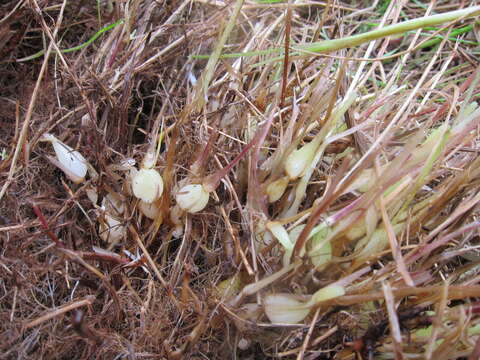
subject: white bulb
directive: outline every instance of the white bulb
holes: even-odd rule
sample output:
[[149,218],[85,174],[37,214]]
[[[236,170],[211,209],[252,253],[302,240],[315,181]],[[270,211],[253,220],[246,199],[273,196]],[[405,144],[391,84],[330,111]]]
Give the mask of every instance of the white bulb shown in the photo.
[[160,215],[160,210],[156,203],[147,203],[143,201],[140,201],[138,205],[139,208],[142,213],[148,218],[154,220]]
[[209,198],[209,194],[204,188],[201,184],[191,184],[184,186],[177,192],[176,197],[177,204],[185,211],[192,213],[195,213],[204,209],[208,202]]
[[284,193],[289,183],[289,177],[285,176],[271,183],[267,186],[266,192],[268,196],[269,202],[272,203],[280,199],[281,197]]
[[288,155],[285,161],[285,171],[290,179],[295,179],[299,177],[303,176],[306,169],[311,163],[315,154],[317,147],[317,142],[313,141],[308,143],[299,149],[294,151]]
[[163,192],[163,181],[161,176],[156,170],[152,169],[142,169],[132,175],[132,189],[135,196],[140,199],[146,203],[151,203],[159,199]]
[[80,153],[59,140],[54,136],[50,134],[44,134],[43,139],[52,143],[52,145],[56,154],[56,159],[49,157],[50,161],[51,161],[64,172],[69,179],[76,183],[84,182],[87,171],[87,161]]
[[265,296],[263,304],[266,315],[272,323],[278,323],[295,324],[301,322],[308,316],[310,309],[307,305],[292,295],[280,293],[278,294],[270,294]]
[[102,208],[107,212],[114,215],[118,216],[122,214],[123,214],[125,207],[125,202],[123,196],[117,193],[110,192],[103,198],[102,203]]
[[332,284],[325,286],[327,287],[322,288],[314,293],[308,304],[309,305],[313,306],[321,302],[322,302],[339,297],[344,296],[346,292],[344,287],[341,285],[337,284]]
[[126,228],[121,221],[114,217],[113,217],[106,213],[104,216],[104,221],[100,221],[99,228],[100,237],[106,242],[115,244],[121,241],[125,237],[126,233]]

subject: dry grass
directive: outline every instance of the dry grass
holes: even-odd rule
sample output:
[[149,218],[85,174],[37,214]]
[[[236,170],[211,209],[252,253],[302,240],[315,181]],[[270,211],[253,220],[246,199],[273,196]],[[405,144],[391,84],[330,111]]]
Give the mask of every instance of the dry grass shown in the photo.
[[[207,1],[161,2],[152,0],[119,2],[20,0],[0,4],[0,186],[0,359],[270,359],[476,359],[480,357],[480,293],[478,215],[480,169],[478,89],[478,49],[476,20],[468,18],[320,54],[299,45],[366,32],[376,24],[383,26],[476,5],[458,1],[407,2],[372,1],[280,2]],[[154,222],[142,215],[130,188],[128,161],[140,162],[161,138],[157,167],[164,180],[164,194],[155,204],[160,210]],[[39,140],[47,131],[83,154],[93,169],[85,182],[75,185],[47,159],[54,154],[50,145]],[[196,214],[176,213],[175,195],[182,183],[202,183],[213,190],[207,207]],[[101,201],[110,193],[120,197],[126,211],[116,214],[125,228],[125,237],[113,245],[100,232],[107,215]],[[280,293],[300,304],[309,313],[294,324],[272,323],[266,303]],[[306,144],[316,144],[313,153],[289,163],[295,151]],[[321,299],[318,290],[333,284],[344,292],[338,296]],[[269,185],[277,181],[286,186],[275,201],[268,201]],[[315,263],[326,243],[332,247],[322,264]],[[307,161],[297,176],[287,176],[289,166],[298,168],[302,159]],[[249,56],[221,57],[222,53],[244,53]],[[93,191],[99,196],[95,203],[86,194]],[[312,228],[319,235],[309,238]],[[230,172],[220,170],[235,164]]]

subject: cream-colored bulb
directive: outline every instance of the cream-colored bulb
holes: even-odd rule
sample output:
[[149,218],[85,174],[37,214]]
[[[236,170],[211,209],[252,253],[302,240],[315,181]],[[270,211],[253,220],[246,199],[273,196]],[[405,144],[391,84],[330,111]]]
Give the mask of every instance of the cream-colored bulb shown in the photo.
[[280,199],[281,197],[284,193],[289,183],[289,176],[285,176],[271,183],[267,186],[266,192],[268,196],[269,202],[272,203]]
[[154,220],[160,216],[160,210],[156,203],[147,203],[143,201],[140,201],[138,205],[139,208],[142,213],[148,218]]
[[105,214],[103,219],[100,221],[99,228],[99,233],[101,238],[108,243],[115,244],[121,241],[126,235],[126,229],[122,222],[118,219],[109,215],[110,214]]
[[176,200],[179,207],[185,211],[192,213],[195,213],[204,209],[208,202],[209,198],[209,194],[204,188],[201,184],[190,184],[185,186],[184,186],[177,192],[176,196]]
[[151,203],[159,199],[163,192],[163,181],[161,175],[154,169],[142,169],[132,175],[132,189],[135,196],[140,199],[146,203]]
[[290,294],[278,293],[280,294],[270,294],[265,296],[263,306],[264,304],[264,309],[267,316],[272,323],[296,324],[302,321],[308,316],[310,309],[305,303],[299,300],[294,296]]
[[285,163],[285,171],[290,179],[295,179],[302,176],[307,168],[311,163],[315,154],[316,149],[318,144],[314,141],[308,143],[299,149],[294,151],[287,156]]

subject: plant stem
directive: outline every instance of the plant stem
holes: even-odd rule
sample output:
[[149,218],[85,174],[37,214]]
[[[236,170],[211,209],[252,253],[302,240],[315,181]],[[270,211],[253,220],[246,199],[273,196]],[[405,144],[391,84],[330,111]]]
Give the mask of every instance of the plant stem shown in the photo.
[[[305,51],[317,53],[330,52],[356,46],[368,42],[389,36],[399,34],[418,29],[455,21],[480,15],[480,6],[475,6],[464,9],[410,20],[387,26],[367,32],[338,39],[321,41],[308,44],[303,44],[293,45],[292,47],[300,51]],[[271,49],[241,53],[222,54],[219,58],[232,58],[267,55],[284,52],[283,48],[271,48]],[[206,59],[210,57],[209,55],[196,55],[191,58],[198,59]],[[298,51],[290,55],[299,55]]]

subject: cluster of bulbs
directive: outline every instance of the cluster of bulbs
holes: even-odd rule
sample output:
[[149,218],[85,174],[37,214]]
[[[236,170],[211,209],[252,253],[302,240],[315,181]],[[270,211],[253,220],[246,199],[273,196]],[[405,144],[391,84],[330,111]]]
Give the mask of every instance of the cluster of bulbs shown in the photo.
[[[139,169],[130,164],[126,167],[129,171],[128,181],[131,185],[131,190],[134,196],[139,199],[138,208],[147,218],[154,219],[159,215],[158,201],[164,192],[164,183],[161,175],[155,168],[156,158],[154,152],[147,152],[141,164]],[[98,176],[95,171],[88,163],[81,153],[68,146],[51,134],[44,134],[43,140],[51,143],[57,157],[48,156],[49,160],[64,172],[67,177],[75,183],[79,184],[84,182],[88,171],[94,178]],[[102,202],[103,213],[101,217],[99,230],[102,238],[112,243],[118,242],[125,234],[125,229],[120,219],[124,207],[120,194],[107,194]],[[183,212],[196,213],[204,209],[209,201],[210,193],[202,184],[186,183],[175,194],[177,209],[173,212],[176,217]],[[87,194],[95,204],[99,196],[94,189],[88,189]]]

